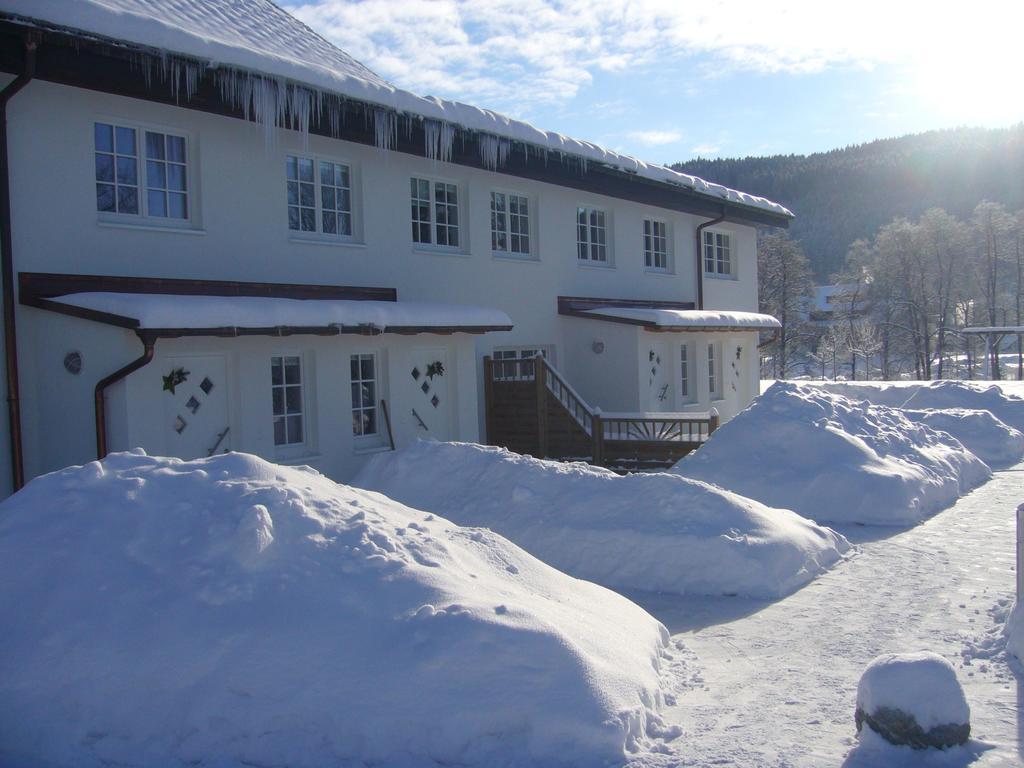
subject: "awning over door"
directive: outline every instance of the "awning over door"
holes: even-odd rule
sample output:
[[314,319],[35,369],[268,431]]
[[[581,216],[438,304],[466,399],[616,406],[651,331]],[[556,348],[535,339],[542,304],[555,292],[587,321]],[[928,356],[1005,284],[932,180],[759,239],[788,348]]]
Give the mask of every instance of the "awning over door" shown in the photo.
[[582,314],[601,320],[640,325],[650,330],[665,331],[700,331],[773,330],[781,327],[781,323],[772,316],[758,313],[735,311],[701,310],[685,310],[654,308],[622,307],[605,307],[596,309],[585,310]]
[[466,305],[398,301],[394,290],[386,289],[139,278],[117,278],[92,276],[21,274],[21,300],[23,304],[152,334],[157,337],[314,334],[319,335],[354,334],[479,333],[512,329],[510,317],[500,310]]

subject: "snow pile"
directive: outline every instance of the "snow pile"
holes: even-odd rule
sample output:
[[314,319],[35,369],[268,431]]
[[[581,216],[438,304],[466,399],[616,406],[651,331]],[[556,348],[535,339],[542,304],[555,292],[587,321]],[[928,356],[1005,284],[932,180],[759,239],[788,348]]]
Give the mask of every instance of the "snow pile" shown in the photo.
[[947,660],[933,652],[904,653],[878,656],[866,668],[858,684],[855,720],[859,732],[865,724],[892,743],[922,748],[931,746],[944,747],[965,743],[970,733],[970,710],[954,669]]
[[958,409],[987,410],[1004,423],[1024,432],[1024,398],[1008,393],[998,385],[961,381],[944,380],[931,382],[899,383],[861,382],[837,382],[817,383],[812,386],[851,398],[867,400],[874,404],[919,410]]
[[667,632],[657,621],[618,594],[559,573],[490,531],[466,529],[380,496],[333,483],[308,468],[284,468],[241,453],[185,463],[135,452],[42,476],[0,506],[0,611],[6,619],[0,638],[0,764],[111,765],[199,764],[319,766],[345,764],[456,765],[609,764],[658,735],[668,736],[656,713],[662,703],[659,668],[666,660]]
[[1005,626],[1006,644],[1007,650],[1024,665],[1024,607],[1019,603],[1015,603],[1010,613]]
[[1009,426],[986,410],[973,410],[960,408],[921,410],[903,409],[904,415],[912,421],[952,435],[970,451],[991,467],[1001,467],[1016,463],[1024,456],[1024,433]]
[[794,591],[837,562],[850,546],[844,537],[785,510],[770,508],[747,498],[670,474],[637,474],[621,477],[610,471],[580,463],[566,464],[521,456],[499,448],[468,444],[419,441],[403,451],[374,456],[353,484],[380,491],[404,503],[413,503],[461,524],[485,526],[505,536],[544,561],[572,575],[614,588],[675,593],[775,597]]
[[852,400],[818,388],[778,382],[746,409],[716,431],[700,449],[683,458],[672,470],[687,477],[712,483],[773,506],[786,508],[812,519],[848,523],[903,525],[915,523],[955,502],[959,495],[989,479],[991,470],[952,436],[911,421],[900,410]]

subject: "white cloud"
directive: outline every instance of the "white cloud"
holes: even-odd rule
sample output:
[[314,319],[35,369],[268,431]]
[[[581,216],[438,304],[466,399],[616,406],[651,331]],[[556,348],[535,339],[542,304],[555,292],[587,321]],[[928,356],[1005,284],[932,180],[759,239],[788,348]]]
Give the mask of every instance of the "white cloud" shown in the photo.
[[718,154],[721,150],[719,146],[708,144],[700,144],[691,148],[690,152],[695,155],[706,156]]
[[663,130],[648,130],[644,131],[634,131],[629,133],[629,138],[639,143],[650,146],[657,146],[676,143],[682,139],[683,135],[679,131]]
[[564,104],[602,72],[664,72],[685,67],[692,77],[713,77],[736,71],[807,73],[838,66],[867,68],[887,64],[906,65],[912,82],[955,70],[958,90],[968,90],[968,82],[1005,80],[1007,100],[1012,98],[1012,74],[1019,69],[1017,36],[1024,20],[1024,4],[977,0],[966,13],[961,4],[934,0],[865,0],[841,5],[820,0],[704,0],[700,4],[671,0],[307,0],[290,9],[313,28],[398,85],[422,93],[470,101],[520,115],[538,104]]

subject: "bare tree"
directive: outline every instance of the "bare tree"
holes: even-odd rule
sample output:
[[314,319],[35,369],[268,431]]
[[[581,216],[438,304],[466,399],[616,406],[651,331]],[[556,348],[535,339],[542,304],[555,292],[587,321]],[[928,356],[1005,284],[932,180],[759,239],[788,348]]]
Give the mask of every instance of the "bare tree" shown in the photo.
[[769,347],[775,359],[775,375],[782,379],[787,378],[795,348],[806,346],[810,338],[806,320],[806,312],[812,288],[810,268],[806,257],[799,245],[784,233],[760,235],[758,245],[759,301],[761,312],[775,316],[782,324],[777,338]]

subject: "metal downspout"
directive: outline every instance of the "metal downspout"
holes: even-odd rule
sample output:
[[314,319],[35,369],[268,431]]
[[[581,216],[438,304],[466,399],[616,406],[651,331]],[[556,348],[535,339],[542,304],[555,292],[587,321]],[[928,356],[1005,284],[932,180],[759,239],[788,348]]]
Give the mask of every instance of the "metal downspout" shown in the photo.
[[107,446],[105,400],[105,391],[108,387],[148,364],[153,359],[156,337],[151,334],[143,332],[136,332],[144,346],[143,354],[123,367],[97,382],[94,393],[95,423],[97,458],[101,460],[107,455]]
[[703,262],[704,258],[702,237],[704,229],[724,221],[726,217],[726,211],[723,205],[721,216],[702,223],[696,229],[696,273],[697,295],[697,310],[704,310],[704,290],[703,273],[704,275]]
[[9,156],[7,125],[7,106],[11,99],[33,79],[35,71],[37,39],[28,35],[25,40],[25,58],[23,71],[0,92],[0,280],[2,284],[3,324],[11,464],[12,491],[18,491],[24,484],[24,463],[23,459],[15,308]]

